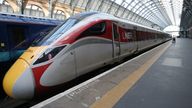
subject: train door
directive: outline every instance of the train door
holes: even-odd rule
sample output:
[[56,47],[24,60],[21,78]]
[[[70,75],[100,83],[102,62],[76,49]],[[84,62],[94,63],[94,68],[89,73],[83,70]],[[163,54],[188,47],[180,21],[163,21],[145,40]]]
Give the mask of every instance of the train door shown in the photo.
[[133,38],[133,41],[132,44],[133,42],[132,53],[137,51],[138,49],[138,42],[137,31],[137,27],[134,27],[133,32],[133,36],[132,34]]
[[118,30],[118,26],[117,25],[113,23],[113,59],[117,59],[118,60],[121,53],[120,48],[120,36]]

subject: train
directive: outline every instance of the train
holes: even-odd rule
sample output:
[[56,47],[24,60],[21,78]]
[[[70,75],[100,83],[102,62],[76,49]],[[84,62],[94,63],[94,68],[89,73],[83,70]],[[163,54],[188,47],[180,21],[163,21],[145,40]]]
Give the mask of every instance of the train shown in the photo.
[[0,39],[0,62],[1,68],[0,70],[1,74],[8,70],[8,69],[12,64],[15,60],[17,60],[22,53],[29,47],[33,40],[34,40],[37,38],[41,38],[51,31],[54,28],[58,25],[62,23],[64,21],[59,20],[44,18],[32,17],[24,15],[12,14],[4,13],[0,13],[0,34],[1,32]]
[[29,99],[33,98],[37,94],[45,93],[50,90],[57,86],[61,85],[74,79],[82,75],[92,71],[103,66],[115,63],[132,54],[136,53],[145,49],[161,43],[170,40],[170,35],[161,31],[160,31],[134,23],[127,20],[115,17],[115,16],[104,13],[94,12],[84,12],[70,17],[62,24],[52,31],[46,36],[34,44],[24,52],[9,70],[6,74],[3,81],[3,87],[8,96],[17,99]]

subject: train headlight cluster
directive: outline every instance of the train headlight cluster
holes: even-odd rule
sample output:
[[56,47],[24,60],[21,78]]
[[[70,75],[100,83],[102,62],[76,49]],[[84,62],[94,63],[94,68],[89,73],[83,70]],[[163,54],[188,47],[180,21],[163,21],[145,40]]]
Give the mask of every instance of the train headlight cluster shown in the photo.
[[36,60],[34,64],[36,64],[40,63],[45,62],[55,57],[66,45],[62,46],[53,48],[49,48]]

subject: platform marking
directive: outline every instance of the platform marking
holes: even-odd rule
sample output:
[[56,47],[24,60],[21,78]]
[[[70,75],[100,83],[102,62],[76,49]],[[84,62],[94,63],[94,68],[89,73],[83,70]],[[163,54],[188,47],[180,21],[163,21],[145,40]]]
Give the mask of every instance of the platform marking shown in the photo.
[[168,45],[161,50],[155,55],[139,68],[131,74],[125,79],[123,80],[116,86],[109,91],[99,100],[92,104],[90,108],[112,108],[120,99],[125,93],[127,93],[128,90],[137,82],[154,63],[166,50],[170,45],[169,43]]
[[169,66],[178,67],[182,67],[182,59],[180,58],[165,58],[163,62],[162,61],[162,65]]
[[[52,102],[53,102],[65,96],[66,96],[72,92],[84,86],[85,86],[90,83],[106,75],[107,74],[111,73],[112,71],[120,67],[121,67],[126,64],[133,61],[134,60],[139,58],[158,48],[164,45],[164,44],[161,45],[156,47],[151,50],[148,51],[134,58],[130,59],[130,60],[115,67],[101,74],[86,81],[72,88],[67,90],[52,97],[42,102],[31,107],[32,108],[40,108],[51,103]],[[169,43],[171,42],[166,42]]]

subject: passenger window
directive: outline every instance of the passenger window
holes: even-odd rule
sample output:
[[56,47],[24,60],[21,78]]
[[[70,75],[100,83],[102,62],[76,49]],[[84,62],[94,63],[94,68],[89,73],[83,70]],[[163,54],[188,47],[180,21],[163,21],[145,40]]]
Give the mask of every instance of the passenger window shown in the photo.
[[24,42],[25,42],[26,39],[25,34],[26,30],[27,32],[27,27],[26,26],[18,25],[7,25],[8,39],[9,37],[10,46],[8,47],[12,48],[16,48],[19,49],[23,47],[21,46],[20,45]]
[[133,41],[134,40],[134,36],[132,31],[126,31],[125,34],[126,39],[130,41]]
[[89,28],[81,34],[81,38],[82,36],[85,37],[83,36],[88,36],[101,35],[105,33],[106,29],[106,23],[105,22],[101,22],[101,23],[96,24]]

